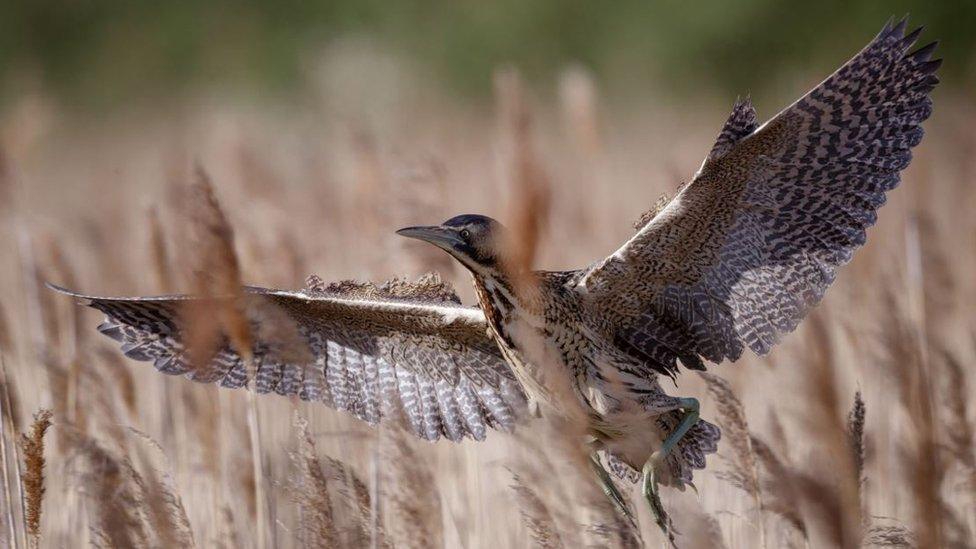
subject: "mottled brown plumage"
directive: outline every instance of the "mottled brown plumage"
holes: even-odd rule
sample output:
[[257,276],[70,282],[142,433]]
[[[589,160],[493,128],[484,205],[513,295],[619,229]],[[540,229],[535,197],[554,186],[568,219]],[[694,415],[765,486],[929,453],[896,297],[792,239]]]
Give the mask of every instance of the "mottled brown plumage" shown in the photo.
[[[462,215],[437,226],[403,229],[399,234],[425,240],[447,251],[473,274],[479,308],[463,307],[451,288],[431,277],[411,284],[398,281],[379,286],[351,281],[328,285],[315,278],[300,293],[250,288],[241,306],[258,328],[269,306],[293,321],[310,357],[305,361],[285,360],[280,343],[259,337],[254,349],[257,391],[299,396],[350,412],[371,423],[402,413],[411,431],[427,439],[484,438],[487,427],[513,428],[531,400],[545,412],[584,419],[596,449],[603,451],[610,469],[622,478],[643,479],[645,493],[662,527],[668,527],[655,490],[658,482],[682,488],[716,448],[719,428],[698,418],[698,402],[665,394],[658,376],[677,376],[679,362],[691,369],[740,357],[746,348],[765,354],[819,302],[839,269],[865,241],[865,234],[921,139],[940,60],[930,60],[934,43],[909,54],[921,30],[906,35],[904,22],[886,26],[869,45],[819,86],[761,126],[749,101],[738,101],[698,172],[667,205],[640,219],[637,234],[607,258],[582,271],[512,273],[501,242],[509,240],[503,227],[485,216]],[[121,342],[128,357],[152,361],[160,371],[237,388],[246,382],[245,364],[225,342],[208,368],[187,365],[179,310],[190,297],[103,298],[72,294],[108,316],[100,330]],[[603,472],[604,489],[620,504],[616,490]]]
[[[489,427],[512,430],[526,403],[511,371],[488,336],[481,310],[460,305],[452,289],[434,276],[412,283],[396,281],[379,286],[348,281],[325,286],[310,277],[310,287],[297,292],[249,288],[242,308],[255,327],[255,334],[269,333],[259,323],[268,321],[269,310],[283,312],[295,325],[311,359],[306,363],[294,363],[282,359],[295,350],[279,348],[288,341],[264,338],[255,343],[256,391],[293,395],[351,413],[372,424],[402,414],[408,429],[427,440],[473,438],[483,440]],[[99,328],[102,333],[119,341],[127,357],[152,362],[161,372],[236,389],[247,383],[247,367],[225,339],[210,364],[203,367],[191,364],[184,342],[181,309],[191,296],[165,296],[150,298],[105,298],[82,295],[58,288],[106,314],[107,320]]]
[[921,29],[904,36],[905,20],[893,27],[887,26],[867,47],[823,83],[758,129],[755,113],[748,101],[737,103],[716,144],[691,183],[629,242],[582,277],[579,287],[603,317],[606,329],[623,343],[648,354],[665,372],[676,372],[676,357],[690,367],[702,368],[701,358],[714,362],[738,359],[745,346],[763,355],[819,301],[835,276],[837,268],[850,260],[854,250],[865,242],[865,229],[874,223],[886,192],[895,187],[923,133],[920,125],[931,113],[930,91],[939,80],[933,74],[942,60],[930,60],[934,43],[908,54]]

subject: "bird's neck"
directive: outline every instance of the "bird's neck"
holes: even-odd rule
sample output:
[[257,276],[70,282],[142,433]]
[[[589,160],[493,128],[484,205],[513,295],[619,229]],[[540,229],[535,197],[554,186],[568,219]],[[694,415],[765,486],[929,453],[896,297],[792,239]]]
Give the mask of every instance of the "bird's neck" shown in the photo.
[[517,314],[536,313],[541,312],[541,294],[536,273],[528,273],[516,280],[499,272],[474,273],[474,284],[480,303],[488,315],[493,314],[497,316],[499,321]]

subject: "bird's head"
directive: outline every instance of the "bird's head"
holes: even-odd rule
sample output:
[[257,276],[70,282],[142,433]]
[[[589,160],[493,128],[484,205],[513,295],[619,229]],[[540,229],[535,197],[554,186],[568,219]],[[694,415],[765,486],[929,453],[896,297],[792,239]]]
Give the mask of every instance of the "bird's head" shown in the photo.
[[410,227],[397,230],[399,235],[424,241],[439,247],[454,257],[472,271],[479,274],[485,274],[498,270],[502,248],[505,244],[506,229],[502,224],[487,216],[472,214],[466,214],[453,217],[439,225]]

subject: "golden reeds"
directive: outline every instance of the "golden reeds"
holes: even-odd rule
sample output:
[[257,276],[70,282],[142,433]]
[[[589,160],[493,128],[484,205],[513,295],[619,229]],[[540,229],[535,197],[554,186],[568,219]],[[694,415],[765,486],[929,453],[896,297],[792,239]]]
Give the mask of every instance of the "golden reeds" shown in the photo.
[[681,541],[680,547],[689,547],[697,549],[726,549],[727,546],[723,538],[723,534],[721,526],[714,516],[702,513],[693,513],[691,518],[695,520],[695,527],[685,535]]
[[862,483],[863,485],[866,454],[864,434],[866,415],[866,406],[862,398],[860,390],[855,393],[854,401],[847,417],[847,434],[854,467],[855,476],[859,488]]
[[129,366],[115,350],[100,349],[98,363],[105,372],[105,377],[113,382],[116,387],[117,393],[130,417],[137,416],[137,384]]
[[42,506],[45,493],[45,482],[44,469],[45,465],[44,444],[44,436],[51,425],[52,411],[42,409],[34,415],[30,433],[21,435],[20,443],[24,456],[24,472],[22,480],[26,499],[26,512],[24,519],[31,547],[38,547],[41,534],[40,530]]
[[516,495],[519,512],[524,526],[529,532],[532,539],[536,546],[547,549],[560,549],[564,547],[560,534],[560,530],[551,512],[542,497],[529,485],[524,482],[521,476],[513,472],[511,487]]
[[[329,456],[319,454],[305,420],[296,418],[300,449],[292,456],[299,472],[292,480],[293,491],[291,495],[303,509],[300,528],[302,533],[312,540],[311,546],[317,546],[319,541],[338,538],[337,547],[369,547],[386,549],[394,547],[380,517],[375,515],[376,507],[368,486],[351,466]],[[313,514],[308,517],[304,516],[306,512]],[[326,502],[331,502],[327,508]]]
[[150,253],[150,262],[155,281],[156,290],[165,293],[173,291],[174,286],[168,249],[157,209],[153,207],[147,210],[148,243],[147,243]]
[[[244,362],[251,383],[256,383],[256,372],[253,359],[253,342],[250,324],[244,309],[245,303],[239,265],[235,251],[233,230],[218,202],[209,177],[201,166],[197,166],[194,180],[186,199],[190,245],[190,252],[194,254],[192,262],[192,277],[195,293],[204,299],[194,302],[184,313],[190,327],[187,345],[194,368],[206,368],[214,354],[223,334]],[[267,486],[268,477],[264,454],[261,448],[261,435],[256,396],[256,387],[252,385],[247,393],[247,420],[251,449],[253,475],[256,536],[258,547],[276,546],[274,510]]]
[[502,129],[502,140],[507,150],[509,195],[506,220],[510,230],[503,263],[509,275],[524,295],[531,299],[534,281],[531,275],[542,235],[547,223],[550,206],[549,179],[538,157],[532,134],[532,118],[517,71],[509,69],[495,73],[495,84],[499,119]]
[[971,386],[964,367],[952,352],[945,351],[941,354],[946,374],[944,386],[946,397],[944,401],[945,410],[946,436],[949,450],[956,460],[961,466],[966,475],[964,485],[970,494],[972,502],[976,505],[976,427],[971,420],[970,405]]
[[942,453],[938,443],[931,389],[930,370],[924,349],[925,343],[917,317],[904,309],[905,305],[890,293],[885,296],[890,313],[886,316],[885,337],[888,366],[894,375],[900,403],[911,426],[907,439],[900,442],[900,456],[906,484],[910,487],[915,514],[912,529],[920,547],[942,547],[946,540],[944,526],[948,518],[940,493],[945,471]]
[[77,433],[73,444],[78,460],[78,473],[89,512],[91,533],[97,545],[112,547],[148,547],[152,539],[147,522],[145,503],[135,478],[138,474],[125,457],[104,447],[95,440]]
[[28,327],[28,335],[36,358],[47,365],[52,351],[55,347],[56,335],[58,331],[56,316],[53,312],[49,294],[41,292],[44,276],[41,269],[36,260],[33,238],[25,226],[19,226],[17,232],[17,242],[20,255],[22,284]]
[[762,486],[763,494],[764,510],[778,516],[799,533],[804,540],[809,540],[809,534],[806,523],[801,510],[801,500],[798,483],[795,478],[795,474],[790,465],[778,456],[773,449],[760,438],[754,435],[750,439],[751,446],[766,475],[766,479]]
[[566,125],[578,149],[589,156],[596,156],[602,154],[604,149],[604,142],[598,109],[598,101],[596,85],[591,73],[581,66],[572,66],[561,73],[559,84],[559,95],[562,114],[566,121]]
[[409,434],[391,421],[383,430],[380,437],[381,493],[384,499],[387,524],[397,546],[415,548],[443,546],[441,505],[436,480],[426,462],[418,451],[413,448],[413,441],[406,438]]
[[[298,116],[250,112],[236,106],[181,110],[190,115],[164,123],[132,117],[105,132],[95,124],[8,159],[0,184],[3,213],[31,212],[2,226],[0,251],[21,262],[0,266],[0,296],[9,325],[2,347],[2,423],[8,458],[8,534],[18,547],[27,546],[20,506],[16,429],[31,428],[18,411],[51,407],[57,424],[47,441],[41,545],[66,548],[92,541],[105,545],[241,547],[258,544],[257,528],[275,528],[281,546],[390,547],[404,539],[498,549],[558,538],[565,547],[634,547],[641,543],[579,466],[574,428],[553,439],[540,436],[534,421],[515,438],[492,432],[485,443],[410,445],[424,469],[397,485],[384,482],[371,495],[370,482],[399,450],[376,455],[377,439],[340,436],[358,422],[317,403],[298,404],[317,432],[289,427],[293,406],[272,395],[261,397],[260,422],[240,393],[160,377],[147,365],[121,358],[114,343],[93,334],[101,316],[47,292],[38,281],[74,282],[95,294],[180,290],[176,267],[189,266],[200,274],[183,288],[209,299],[221,294],[239,298],[244,266],[248,282],[269,286],[312,268],[328,280],[390,277],[434,268],[456,285],[466,303],[472,302],[466,274],[441,253],[405,266],[394,253],[392,229],[465,211],[499,212],[520,239],[514,269],[580,267],[612,250],[613,238],[631,235],[626,223],[638,209],[627,200],[646,204],[694,169],[703,150],[685,150],[683,143],[707,144],[716,127],[685,125],[686,137],[668,134],[676,120],[721,119],[725,110],[705,113],[599,105],[593,79],[572,71],[563,82],[564,127],[550,108],[528,109],[527,93],[500,74],[497,116],[448,101],[417,110],[403,93],[404,120],[377,117],[369,138],[349,149],[342,119],[327,112],[301,109]],[[682,534],[679,546],[760,547],[808,547],[842,545],[889,547],[971,547],[976,520],[973,388],[974,218],[965,214],[974,197],[970,98],[953,101],[945,92],[917,160],[930,159],[921,172],[916,162],[870,232],[869,243],[841,273],[821,308],[830,314],[788,337],[773,351],[771,369],[746,356],[736,367],[716,366],[713,371],[734,380],[742,422],[729,421],[720,448],[741,491],[726,489],[715,475],[724,465],[710,457],[706,470],[694,472],[698,495],[663,491]],[[250,340],[276,341],[280,360],[300,360],[304,350],[280,312],[244,299],[231,308],[210,304],[185,314],[193,365],[203,369],[225,329],[245,355]],[[220,185],[221,211],[212,188],[195,195],[197,203],[147,214],[140,205],[160,202],[162,175],[146,165],[146,151],[163,150],[173,142],[205,159]],[[274,488],[282,497],[274,517],[256,518],[297,439],[294,481]],[[493,129],[500,129],[505,204],[490,182]],[[165,240],[161,220],[203,218],[174,226],[204,233],[198,241]],[[240,158],[227,127],[259,131],[247,158]],[[161,441],[165,458],[132,442],[128,422]],[[702,398],[704,419],[724,416],[719,393]],[[685,376],[666,391],[681,396],[698,387]],[[636,497],[649,546],[659,536]],[[893,282],[887,275],[908,256],[911,273]],[[518,525],[522,514],[535,514],[543,535]],[[224,212],[248,221],[235,235]],[[659,127],[635,132],[630,121],[650,120]],[[532,498],[513,491],[511,469]],[[399,524],[427,511],[410,533]],[[256,317],[262,329],[241,334]],[[286,189],[278,179],[310,184]],[[917,222],[907,223],[906,208],[917,211]],[[878,298],[877,289],[890,290],[890,302]],[[349,179],[340,175],[342,164],[353,167]],[[784,394],[792,375],[801,381]]]
[[233,347],[249,366],[253,346],[249,323],[245,316],[239,299],[243,292],[240,269],[234,247],[234,235],[233,230],[218,202],[209,177],[201,166],[197,166],[194,183],[189,187],[185,202],[188,234],[187,253],[192,254],[189,263],[194,293],[205,300],[196,304],[188,314],[187,324],[192,326],[187,346],[191,351],[192,364],[197,368],[206,368],[215,352],[221,332],[227,337]]
[[[15,507],[19,508],[21,516],[26,516],[26,506],[23,488],[20,459],[17,453],[18,441],[16,437],[20,424],[17,393],[7,372],[6,358],[11,349],[11,340],[4,309],[0,303],[0,463],[3,485],[5,520],[9,537],[9,543],[13,546],[18,546],[18,538],[25,542],[26,531],[18,531],[14,511]],[[13,475],[11,479],[11,466]]]
[[[14,516],[14,508],[23,501],[20,492],[20,473],[15,443],[13,445],[13,437],[16,430],[15,423],[11,420],[9,411],[8,384],[5,373],[2,354],[2,349],[0,349],[0,468],[0,477],[2,481],[4,522],[6,523],[9,544],[16,546],[18,533],[16,527],[17,523]],[[17,464],[16,474],[14,478],[10,478],[10,464]]]
[[329,482],[318,456],[314,441],[309,432],[307,421],[296,415],[294,422],[298,439],[298,448],[291,454],[293,466],[296,472],[289,482],[289,496],[301,508],[298,527],[298,536],[302,546],[339,547],[339,532],[337,531],[330,494]]
[[10,331],[5,310],[2,303],[0,303],[0,412],[3,416],[2,428],[7,428],[11,434],[17,432],[21,423],[19,414],[20,410],[17,391],[14,387],[12,379],[8,375],[6,363],[7,357],[13,355],[13,341],[10,335]]
[[814,434],[819,442],[818,467],[798,475],[798,481],[806,502],[831,542],[839,547],[856,547],[860,542],[862,531],[859,476],[856,466],[856,457],[851,450],[851,435],[845,422],[846,407],[841,402],[835,353],[835,341],[827,315],[819,308],[809,315],[806,321],[809,335],[808,348],[803,364],[810,393],[807,402],[806,422],[810,432]]
[[[510,477],[508,485],[518,503],[517,509],[523,528],[538,545],[573,547],[580,546],[634,548],[644,545],[639,529],[635,528],[630,519],[618,510],[599,486],[590,461],[591,448],[584,444],[585,425],[545,414],[515,435],[520,451],[506,468]],[[626,506],[633,512],[638,508],[627,497],[629,482],[616,481]],[[660,531],[654,530],[651,536],[661,536]]]
[[2,302],[0,304],[0,352],[7,353],[11,353],[13,349],[13,342],[14,340],[10,332],[10,328],[8,324],[7,311]]
[[744,491],[752,497],[757,513],[757,527],[760,533],[760,545],[765,548],[765,525],[763,519],[765,509],[759,475],[758,463],[744,409],[741,402],[727,381],[711,373],[699,372],[699,376],[705,380],[710,394],[717,406],[723,439],[732,451],[730,462],[731,467],[720,474],[726,481]]
[[171,478],[167,473],[154,467],[152,460],[144,450],[145,445],[154,450],[162,458],[166,458],[163,449],[148,435],[135,429],[130,429],[129,433],[136,436],[138,440],[144,443],[136,448],[135,454],[143,472],[141,475],[134,475],[134,480],[140,488],[145,505],[148,522],[152,527],[159,544],[163,547],[179,547],[188,549],[195,546],[194,535],[181,497],[176,491]]
[[[145,449],[146,443],[164,458],[163,450],[146,434],[134,429],[129,429],[122,440],[114,440],[110,447],[83,433],[69,428],[69,436],[74,454],[72,461],[82,494],[88,502],[89,526],[96,545],[114,547],[146,546],[159,547],[195,547],[195,542],[190,522],[181,498],[168,475],[156,469]],[[134,446],[127,443],[133,435],[142,443]],[[130,456],[133,452],[136,457],[137,467]]]

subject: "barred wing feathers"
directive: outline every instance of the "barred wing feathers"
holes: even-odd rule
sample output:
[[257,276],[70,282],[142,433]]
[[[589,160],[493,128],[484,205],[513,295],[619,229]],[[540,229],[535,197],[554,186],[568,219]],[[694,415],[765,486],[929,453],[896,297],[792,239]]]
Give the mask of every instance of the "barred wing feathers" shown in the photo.
[[939,81],[934,73],[942,60],[930,60],[935,43],[909,53],[921,30],[905,35],[904,21],[893,26],[889,23],[873,41],[829,78],[762,126],[756,128],[755,112],[747,101],[737,103],[716,144],[691,182],[655,217],[616,252],[580,276],[577,289],[609,335],[621,347],[646,359],[658,373],[674,375],[679,359],[687,368],[704,369],[703,358],[713,362],[739,359],[745,347],[764,355],[820,301],[839,269],[865,241],[865,230],[875,222],[877,209],[885,203],[885,193],[899,184],[899,174],[911,161],[911,150],[923,138],[921,123],[932,113],[928,94]]
[[[256,336],[253,350],[257,392],[296,396],[348,412],[371,424],[402,414],[406,427],[419,437],[433,441],[443,436],[455,442],[465,437],[484,440],[488,427],[511,431],[525,408],[525,396],[511,371],[487,333],[482,311],[448,301],[424,302],[387,295],[370,295],[349,291],[284,291],[247,287],[249,305],[243,306]],[[232,388],[242,387],[248,381],[245,363],[225,340],[208,366],[195,369],[190,363],[181,325],[181,310],[197,298],[180,295],[155,297],[109,298],[84,295],[51,286],[56,290],[72,296],[107,315],[99,330],[121,343],[123,352],[132,359],[152,362],[160,372]],[[267,337],[268,305],[294,323],[300,345],[308,346],[299,353],[282,350],[277,342]]]

